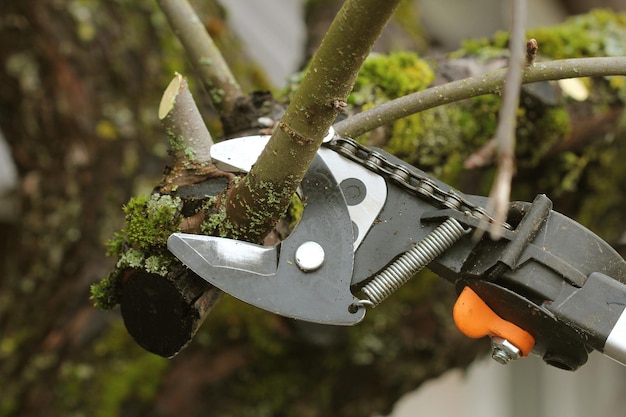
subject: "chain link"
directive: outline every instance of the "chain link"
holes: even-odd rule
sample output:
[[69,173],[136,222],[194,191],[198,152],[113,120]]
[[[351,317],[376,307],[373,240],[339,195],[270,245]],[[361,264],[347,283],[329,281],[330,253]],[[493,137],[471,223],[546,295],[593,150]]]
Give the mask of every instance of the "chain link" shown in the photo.
[[[485,220],[489,223],[496,223],[495,219],[482,207],[458,194],[455,190],[445,190],[425,174],[410,170],[403,165],[392,163],[381,153],[367,147],[350,138],[335,138],[324,144],[329,148],[349,159],[365,167],[373,172],[391,180],[409,192],[441,208],[448,208],[467,213],[479,219]],[[508,229],[513,229],[507,222],[501,225]]]

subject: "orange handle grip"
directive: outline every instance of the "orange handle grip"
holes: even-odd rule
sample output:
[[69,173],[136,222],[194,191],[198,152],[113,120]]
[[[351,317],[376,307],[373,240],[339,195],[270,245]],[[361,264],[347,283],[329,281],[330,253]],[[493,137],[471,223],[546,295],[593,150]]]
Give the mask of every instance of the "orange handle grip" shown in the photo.
[[455,323],[461,332],[471,338],[480,338],[486,336],[496,336],[507,340],[518,348],[521,352],[522,356],[527,356],[532,349],[535,343],[535,339],[531,334],[514,324],[503,319],[499,316],[470,288],[466,286],[461,293],[453,309],[453,315]]

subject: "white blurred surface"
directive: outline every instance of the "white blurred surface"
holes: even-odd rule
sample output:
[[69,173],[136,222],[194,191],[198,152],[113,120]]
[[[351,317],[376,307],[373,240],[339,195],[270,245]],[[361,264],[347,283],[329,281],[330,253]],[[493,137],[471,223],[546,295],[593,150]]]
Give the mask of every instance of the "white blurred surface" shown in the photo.
[[15,165],[13,161],[9,147],[4,138],[4,137],[0,131],[0,196],[1,196],[14,189],[17,185],[17,173]]
[[428,382],[416,391],[401,398],[389,417],[411,417],[422,416],[455,417],[609,417],[626,416],[626,367],[594,351],[590,356],[588,362],[575,372],[564,371],[545,365],[540,358],[533,356],[505,365],[501,365],[487,357],[483,360],[477,361],[465,372],[458,370],[449,371],[439,378]]
[[10,149],[1,132],[0,133],[0,221],[11,221],[15,218],[17,210],[17,199],[15,194],[13,191],[17,188],[18,182],[18,177],[16,168],[12,158]]
[[265,0],[261,1],[241,0],[221,0],[222,5],[228,10],[228,19],[233,25],[234,29],[244,42],[247,51],[253,59],[257,61],[266,72],[271,82],[277,87],[283,87],[286,83],[286,78],[298,71],[305,40],[305,29],[303,23],[303,13],[302,6],[305,0]]

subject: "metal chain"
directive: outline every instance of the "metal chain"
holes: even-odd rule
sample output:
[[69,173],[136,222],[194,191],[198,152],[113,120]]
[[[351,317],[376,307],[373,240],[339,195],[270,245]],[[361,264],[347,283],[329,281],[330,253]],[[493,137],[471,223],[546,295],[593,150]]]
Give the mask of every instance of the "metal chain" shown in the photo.
[[[410,170],[403,165],[392,163],[381,153],[367,147],[350,138],[339,138],[335,137],[324,145],[345,157],[365,167],[373,172],[391,180],[398,185],[414,195],[431,202],[436,206],[443,208],[448,208],[468,213],[477,218],[485,220],[489,223],[496,223],[495,219],[487,213],[485,209],[460,195],[453,190],[445,190],[425,174]],[[504,223],[503,227],[511,230],[510,224]]]

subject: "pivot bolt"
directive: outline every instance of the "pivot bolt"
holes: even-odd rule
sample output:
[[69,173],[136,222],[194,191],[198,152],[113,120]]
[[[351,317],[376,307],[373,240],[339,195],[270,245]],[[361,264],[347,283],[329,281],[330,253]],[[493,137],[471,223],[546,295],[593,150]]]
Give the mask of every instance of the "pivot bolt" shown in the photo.
[[496,336],[491,336],[492,352],[492,358],[497,362],[504,365],[513,360],[519,359],[521,357],[521,353],[520,349],[507,340]]
[[299,246],[295,253],[295,262],[300,269],[305,272],[311,272],[316,270],[323,264],[325,257],[324,250],[321,245],[316,242],[308,241]]

